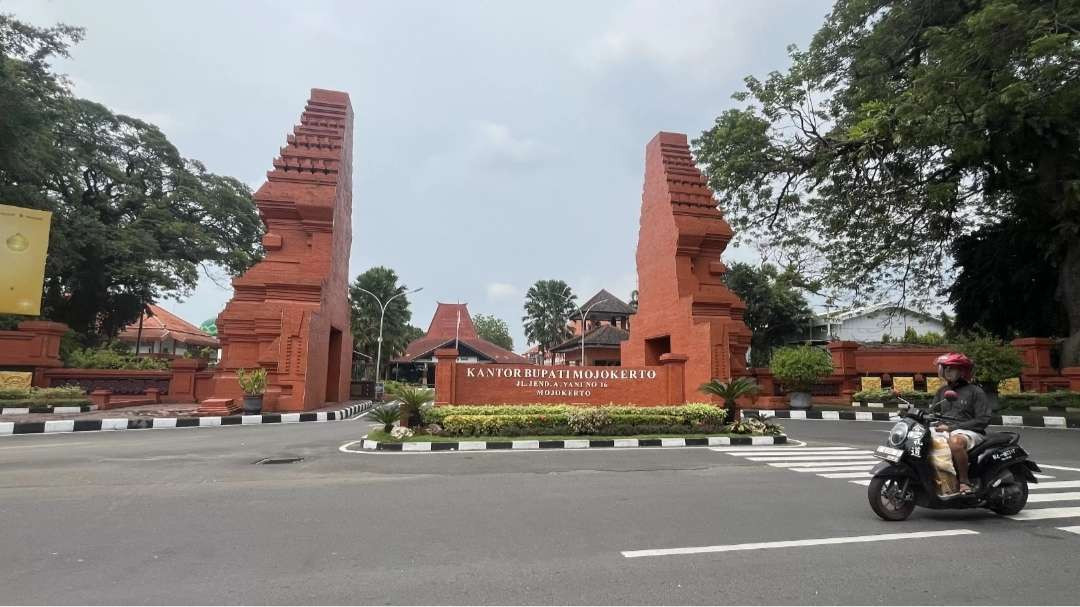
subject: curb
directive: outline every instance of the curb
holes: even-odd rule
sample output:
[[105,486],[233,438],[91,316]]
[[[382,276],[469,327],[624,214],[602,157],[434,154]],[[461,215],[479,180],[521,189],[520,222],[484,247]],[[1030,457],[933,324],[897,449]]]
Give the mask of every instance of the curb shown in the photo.
[[365,401],[336,411],[304,413],[280,413],[270,414],[192,417],[148,418],[127,418],[80,420],[54,420],[39,422],[0,422],[0,435],[10,435],[44,433],[59,433],[197,427],[215,427],[233,425],[246,425],[311,422],[340,421],[371,409],[376,403]]
[[[789,410],[757,410],[747,409],[742,411],[743,416],[762,418],[774,417],[778,418],[844,421],[895,421],[900,419],[896,413],[865,411],[825,411],[811,410],[807,411]],[[1064,429],[1080,428],[1080,419],[1070,419],[1060,416],[1032,416],[1010,415],[996,415],[991,418],[990,425]]]
[[506,450],[592,449],[601,448],[721,446],[736,445],[762,445],[783,444],[787,442],[787,435],[777,436],[749,436],[725,437],[681,438],[582,440],[549,440],[432,442],[414,442],[392,443],[381,442],[364,439],[360,441],[362,449],[367,451],[408,452],[465,451]]
[[0,415],[16,415],[42,413],[49,414],[54,413],[58,414],[71,413],[82,413],[97,410],[97,405],[91,405],[55,406],[52,405],[44,406],[17,407],[6,407],[0,408]]

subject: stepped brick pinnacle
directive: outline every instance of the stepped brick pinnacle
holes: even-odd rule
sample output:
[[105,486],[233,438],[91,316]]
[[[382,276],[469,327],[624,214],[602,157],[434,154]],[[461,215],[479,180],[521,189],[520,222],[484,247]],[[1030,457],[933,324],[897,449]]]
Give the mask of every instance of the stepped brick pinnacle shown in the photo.
[[684,380],[685,394],[689,400],[709,400],[697,388],[713,378],[729,379],[746,373],[745,357],[750,341],[750,332],[743,320],[746,305],[722,283],[727,268],[720,257],[733,236],[733,231],[718,209],[705,178],[695,165],[684,134],[661,132],[646,147],[646,164],[637,252],[639,307],[631,325],[630,338],[622,344],[622,366],[658,365],[663,354],[672,353],[688,355]]
[[243,395],[236,380],[236,369],[262,367],[268,370],[268,388],[263,402],[264,411],[299,411],[320,408],[324,403],[348,400],[352,347],[347,290],[351,227],[352,108],[347,93],[313,88],[305,109],[254,198],[267,231],[262,242],[267,255],[233,283],[235,294],[218,318],[217,326],[223,352],[214,380],[213,396],[206,405],[221,408],[221,399],[233,399],[237,404]]

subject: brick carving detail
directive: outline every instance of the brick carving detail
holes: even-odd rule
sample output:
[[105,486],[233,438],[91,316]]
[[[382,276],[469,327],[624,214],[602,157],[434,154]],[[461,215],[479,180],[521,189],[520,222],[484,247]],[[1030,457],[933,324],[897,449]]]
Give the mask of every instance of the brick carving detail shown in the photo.
[[727,268],[720,258],[734,233],[719,211],[704,177],[695,165],[684,134],[661,132],[648,143],[636,259],[638,276],[639,308],[632,321],[629,339],[622,344],[622,366],[656,365],[660,356],[668,352],[687,355],[684,390],[687,400],[708,400],[697,388],[714,377],[725,379],[746,374],[745,357],[750,341],[750,332],[743,320],[746,305],[722,283]]
[[220,407],[222,399],[240,399],[243,395],[236,380],[236,369],[262,367],[268,370],[268,389],[263,402],[264,411],[303,411],[348,399],[352,349],[347,290],[351,227],[352,108],[347,93],[313,88],[304,112],[254,198],[267,232],[263,239],[265,258],[233,282],[234,296],[217,319],[218,337],[222,344],[222,359],[215,374],[209,407]]

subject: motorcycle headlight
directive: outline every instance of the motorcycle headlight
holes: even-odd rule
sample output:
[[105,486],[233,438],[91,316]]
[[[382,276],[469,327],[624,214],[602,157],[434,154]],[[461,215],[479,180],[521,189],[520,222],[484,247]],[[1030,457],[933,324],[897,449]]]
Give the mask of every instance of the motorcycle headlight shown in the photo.
[[889,444],[898,447],[903,444],[907,436],[909,428],[907,424],[903,422],[899,422],[894,425],[889,434],[888,440]]

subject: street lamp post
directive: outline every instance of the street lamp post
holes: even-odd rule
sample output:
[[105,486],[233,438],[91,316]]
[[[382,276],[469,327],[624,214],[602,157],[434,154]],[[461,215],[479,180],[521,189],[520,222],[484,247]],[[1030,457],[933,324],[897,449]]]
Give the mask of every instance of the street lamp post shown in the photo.
[[581,344],[581,357],[579,362],[581,366],[584,366],[585,360],[585,344],[586,322],[587,314],[596,306],[609,300],[605,298],[594,303],[582,312],[582,333],[580,338]]
[[386,310],[391,301],[401,296],[417,293],[422,290],[422,287],[408,292],[403,292],[393,296],[383,303],[379,297],[373,293],[365,289],[359,287],[355,287],[356,289],[372,296],[378,303],[381,307],[379,329],[377,353],[375,361],[375,381],[379,383],[379,376],[381,357],[381,348],[383,340],[383,323]]

